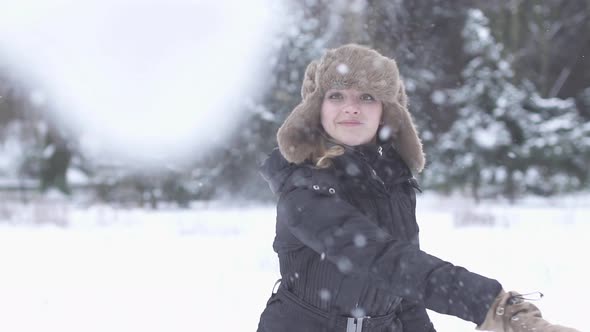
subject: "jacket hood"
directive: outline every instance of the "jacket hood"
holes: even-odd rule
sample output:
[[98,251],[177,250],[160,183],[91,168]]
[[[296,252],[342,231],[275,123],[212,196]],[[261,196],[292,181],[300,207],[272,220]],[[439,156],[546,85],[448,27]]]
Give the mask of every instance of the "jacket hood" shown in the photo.
[[371,175],[366,172],[362,172],[363,167],[358,164],[361,159],[372,167],[382,171],[382,180],[386,183],[395,183],[412,177],[411,171],[391,144],[386,143],[380,144],[368,144],[350,147],[351,146],[342,146],[346,149],[344,154],[333,158],[334,165],[338,171],[334,172],[327,170],[320,170],[317,172],[313,172],[311,167],[303,167],[299,164],[291,163],[284,157],[279,149],[275,148],[263,163],[259,169],[261,175],[268,183],[272,192],[277,195],[285,191],[289,191],[290,188],[309,184],[309,179],[313,173],[325,180],[336,180],[327,174],[333,173],[337,176],[360,177]]
[[275,148],[270,154],[260,167],[259,171],[262,176],[268,183],[272,192],[277,195],[282,192],[284,185],[295,170],[296,166],[285,159],[280,152],[278,148]]

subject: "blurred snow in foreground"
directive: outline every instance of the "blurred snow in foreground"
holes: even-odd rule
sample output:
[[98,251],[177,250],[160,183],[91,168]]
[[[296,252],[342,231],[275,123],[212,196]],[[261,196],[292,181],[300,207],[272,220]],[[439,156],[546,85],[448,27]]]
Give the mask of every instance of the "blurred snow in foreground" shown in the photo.
[[82,149],[95,158],[108,158],[114,156],[129,163],[139,162],[160,165],[170,158],[184,160],[197,151],[201,153],[225,141],[242,121],[244,101],[259,96],[268,69],[267,60],[272,49],[269,45],[280,26],[276,17],[281,10],[279,5],[267,0],[236,1],[230,0],[207,1],[165,0],[91,0],[83,1],[61,0],[0,0],[0,63],[21,80],[26,81],[33,104],[51,111],[58,121],[74,131]]

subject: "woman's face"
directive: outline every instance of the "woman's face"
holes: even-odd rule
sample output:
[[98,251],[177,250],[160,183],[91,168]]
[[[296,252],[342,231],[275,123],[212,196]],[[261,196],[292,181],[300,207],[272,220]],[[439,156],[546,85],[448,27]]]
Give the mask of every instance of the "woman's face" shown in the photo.
[[353,89],[331,89],[325,94],[321,108],[321,123],[324,129],[332,138],[340,143],[350,146],[356,146],[374,141],[382,116],[382,103],[369,94]]

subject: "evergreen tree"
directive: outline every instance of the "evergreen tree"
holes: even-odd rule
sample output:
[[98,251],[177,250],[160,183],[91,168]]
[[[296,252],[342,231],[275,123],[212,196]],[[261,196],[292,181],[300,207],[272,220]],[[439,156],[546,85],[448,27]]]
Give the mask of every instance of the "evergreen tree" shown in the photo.
[[525,102],[524,106],[529,112],[528,120],[530,125],[529,136],[519,152],[519,155],[528,166],[524,172],[517,174],[520,181],[522,181],[529,192],[542,195],[553,195],[558,193],[586,189],[590,183],[590,171],[587,166],[590,159],[590,123],[578,114],[573,98],[563,100],[558,98],[542,98],[534,92]]
[[464,40],[464,52],[472,58],[462,72],[463,85],[455,89],[434,91],[431,97],[435,103],[458,109],[458,117],[448,131],[440,137],[432,154],[435,161],[430,167],[428,181],[432,185],[441,189],[450,190],[455,186],[470,191],[476,197],[504,194],[513,198],[516,192],[513,173],[522,166],[516,159],[515,150],[524,144],[526,126],[522,121],[526,116],[526,110],[521,106],[527,95],[510,82],[513,75],[510,63],[510,58],[504,55],[502,45],[496,42],[491,34],[488,24],[488,20],[480,10],[472,9],[468,13],[467,19],[462,33]]
[[518,86],[514,82],[511,57],[506,55],[502,45],[494,40],[488,25],[488,20],[480,10],[474,9],[469,11],[463,33],[465,53],[472,57],[463,71],[463,85],[455,89],[433,92],[432,99],[437,103],[458,108],[458,116],[448,132],[441,135],[433,154],[434,162],[427,173],[429,184],[448,191],[457,188],[469,191],[475,198],[503,196],[512,200],[527,191],[545,195],[578,188],[587,181],[588,173],[582,165],[588,156],[588,126],[581,121],[573,100],[545,99],[539,97],[533,84],[525,82]]

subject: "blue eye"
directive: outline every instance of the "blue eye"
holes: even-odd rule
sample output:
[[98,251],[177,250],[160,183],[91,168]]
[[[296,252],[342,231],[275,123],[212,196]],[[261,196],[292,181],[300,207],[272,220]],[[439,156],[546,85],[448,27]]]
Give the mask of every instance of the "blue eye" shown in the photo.
[[364,101],[375,101],[375,99],[372,95],[368,94],[365,94],[361,95],[360,99]]
[[333,92],[335,93],[330,93],[328,96],[329,99],[342,99],[343,97],[341,93],[339,92]]

